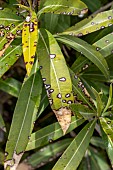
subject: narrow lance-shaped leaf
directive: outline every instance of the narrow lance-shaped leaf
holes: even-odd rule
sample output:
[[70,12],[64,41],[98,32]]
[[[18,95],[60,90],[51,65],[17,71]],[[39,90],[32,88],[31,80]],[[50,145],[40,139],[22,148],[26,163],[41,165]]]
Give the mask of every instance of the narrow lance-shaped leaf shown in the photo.
[[53,168],[53,170],[76,170],[81,161],[88,146],[90,141],[90,139],[92,135],[94,130],[95,124],[96,121],[94,119],[94,121],[87,124],[80,132],[75,138],[69,146],[65,151],[61,157],[57,162]]
[[54,37],[47,31],[43,29],[42,28],[39,32],[39,39],[37,49],[37,53],[41,70],[42,77],[45,85],[50,103],[51,107],[53,110],[63,130],[64,133],[64,135],[69,126],[71,121],[71,110],[67,107],[69,107],[69,104],[73,103],[74,100],[72,92],[72,85],[68,69],[66,65],[66,63],[59,46],[58,45]]
[[[113,33],[111,33],[107,35],[97,41],[92,45],[95,46],[96,50],[100,52],[103,56],[104,57],[106,57],[113,53],[113,40],[112,42],[113,37]],[[82,71],[88,67],[90,64],[91,66],[91,61],[86,58],[85,60],[83,55],[80,55],[76,60],[71,67],[71,68],[74,72],[78,73]],[[97,78],[105,81],[105,79],[103,75],[97,74],[95,75],[94,73],[92,74],[91,72],[92,75],[90,75],[90,72],[89,75],[86,73],[83,72],[83,75],[84,73],[86,77],[86,74],[87,74],[88,77],[93,78],[93,76],[91,76],[94,74],[95,76],[95,78]]]
[[[50,141],[54,141],[62,137],[63,135],[61,127],[57,121],[56,123],[54,123],[39,130],[38,131],[31,134],[31,137],[28,144],[26,148],[26,151],[42,147],[43,146],[49,144]],[[72,116],[72,120],[70,124],[70,126],[67,131],[66,134],[70,132],[74,129],[79,126],[86,121],[84,120],[86,119],[80,118],[75,118],[75,116]]]
[[78,51],[81,52],[92,62],[100,69],[105,76],[105,77],[109,79],[109,74],[108,69],[109,69],[106,61],[99,51],[95,51],[97,50],[89,44],[79,38],[70,36],[71,35],[64,35],[60,36],[57,36],[57,40],[65,44]]
[[72,15],[77,15],[84,16],[84,14],[88,11],[87,7],[82,1],[78,0],[75,1],[71,0],[67,1],[69,0],[59,0],[55,1],[51,0],[42,0],[40,4],[39,9],[38,15],[41,15],[43,13],[50,13],[48,12],[57,14]]
[[26,65],[27,75],[29,76],[30,73],[33,65],[34,63],[35,54],[36,50],[37,40],[38,36],[37,32],[37,28],[38,26],[36,13],[34,11],[30,11],[30,17],[29,15],[27,16],[25,21],[23,25],[22,38],[23,50],[24,60]]
[[24,82],[22,87],[20,93],[16,106],[9,134],[8,139],[8,141],[6,145],[6,154],[5,163],[4,165],[5,169],[8,168],[11,170],[16,169],[17,166],[25,150],[30,137],[33,126],[35,120],[34,119],[36,116],[36,107],[40,107],[39,106],[41,95],[42,84],[41,77],[39,70],[37,69],[37,65],[36,63],[34,71],[30,77]]
[[103,12],[102,12],[98,14],[95,16],[90,16],[90,17],[83,20],[73,26],[69,28],[65,31],[62,33],[59,34],[66,34],[80,37],[81,36],[91,33],[98,30],[103,29],[106,27],[111,26],[113,23],[113,14],[112,10],[107,11]]

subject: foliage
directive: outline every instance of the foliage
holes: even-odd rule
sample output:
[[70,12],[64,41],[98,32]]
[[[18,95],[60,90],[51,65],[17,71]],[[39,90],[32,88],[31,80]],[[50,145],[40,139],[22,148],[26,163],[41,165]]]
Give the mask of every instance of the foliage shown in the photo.
[[[0,2],[0,91],[1,100],[0,105],[0,164],[7,170],[23,169],[26,167],[30,169],[42,169],[65,170],[102,169],[110,170],[113,166],[113,100],[112,96],[113,68],[112,60],[113,56],[113,15],[112,2],[97,0],[92,1],[88,0],[59,0],[55,1],[51,0],[17,0]],[[5,160],[3,157],[5,154]]]

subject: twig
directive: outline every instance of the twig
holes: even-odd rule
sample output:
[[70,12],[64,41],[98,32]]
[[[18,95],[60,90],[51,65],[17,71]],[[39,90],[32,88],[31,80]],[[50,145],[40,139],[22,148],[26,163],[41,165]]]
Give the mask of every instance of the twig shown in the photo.
[[94,15],[106,10],[106,9],[110,8],[113,4],[113,1],[109,3],[102,7],[98,10],[93,13],[92,15]]

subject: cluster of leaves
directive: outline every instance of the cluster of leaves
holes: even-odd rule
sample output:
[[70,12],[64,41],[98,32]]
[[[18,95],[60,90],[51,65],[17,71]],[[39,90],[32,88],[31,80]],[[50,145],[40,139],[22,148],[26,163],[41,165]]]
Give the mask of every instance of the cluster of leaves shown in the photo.
[[[103,169],[110,170],[113,165],[113,114],[112,107],[113,105],[112,92],[113,70],[112,72],[113,44],[113,16],[112,1],[108,4],[108,0],[94,0],[93,2],[89,0],[56,0],[58,1],[48,0],[34,1],[28,0],[10,0],[0,6],[0,75],[1,105],[4,106],[4,99],[1,92],[5,91],[5,101],[10,100],[9,104],[11,108],[10,112],[14,111],[11,125],[7,122],[4,113],[0,114],[0,162],[2,165],[4,159],[4,168],[7,170],[17,169],[18,164],[21,170],[27,166],[32,169],[51,169],[55,170],[96,169],[102,170]],[[99,7],[107,4],[103,9]],[[15,98],[17,98],[16,107],[15,104]],[[56,123],[55,115],[58,121]],[[99,8],[101,9],[95,13]],[[61,154],[63,155],[58,159]],[[24,63],[22,59],[24,57]],[[89,17],[88,15],[89,8]],[[26,76],[25,74],[26,67]]]

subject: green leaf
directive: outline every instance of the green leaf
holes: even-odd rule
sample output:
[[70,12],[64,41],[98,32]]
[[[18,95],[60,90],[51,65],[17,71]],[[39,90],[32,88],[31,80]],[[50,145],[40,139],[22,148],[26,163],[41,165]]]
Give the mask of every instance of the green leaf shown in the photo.
[[3,129],[1,130],[6,131],[5,124],[1,114],[0,115],[0,129]]
[[9,70],[9,69],[17,60],[21,55],[22,53],[22,49],[21,44],[18,39],[17,42],[18,40],[17,44],[13,44],[13,41],[10,47],[9,46],[5,52],[4,56],[0,57],[0,77],[2,77],[5,72]]
[[76,37],[74,37],[67,35],[63,35],[61,36],[57,36],[57,40],[65,44],[78,51],[85,55],[86,57],[98,67],[105,76],[108,80],[109,79],[109,75],[107,62],[106,61],[99,51],[96,51],[94,47],[82,40]]
[[80,37],[81,36],[91,33],[98,30],[103,29],[106,27],[111,26],[113,23],[113,15],[112,10],[107,10],[109,11],[105,11],[97,14],[98,15],[90,16],[90,17],[83,20],[71,27],[64,31],[62,34],[66,34]]
[[[58,122],[54,123],[53,124],[48,126],[44,128],[39,130],[40,131],[34,132],[35,133],[31,134],[31,137],[27,146],[26,151],[31,150],[37,148],[39,148],[47,144],[49,144],[49,142],[56,140],[63,136],[62,130]],[[80,118],[76,119],[73,115],[72,120],[70,126],[66,133],[66,134],[70,132],[77,127],[82,124],[85,120],[82,118]]]
[[0,79],[0,90],[2,90],[15,97],[18,97],[19,95],[19,94],[21,87],[21,83],[15,79],[11,78],[8,78],[5,80]]
[[63,130],[64,134],[68,128],[71,121],[71,111],[67,108],[69,108],[69,104],[73,103],[74,101],[72,90],[72,85],[70,76],[68,68],[67,68],[65,60],[60,48],[52,34],[51,34],[47,31],[43,29],[40,29],[39,32],[39,38],[37,48],[37,54],[39,61],[40,68],[42,68],[41,71],[42,77],[48,96],[51,107],[55,114]]
[[94,119],[94,121],[89,123],[82,129],[69,146],[58,161],[57,162],[53,168],[53,170],[67,170],[71,169],[72,170],[76,170],[81,161],[88,146],[90,141],[90,139],[93,133],[96,121]]
[[59,0],[55,1],[51,0],[42,0],[40,4],[39,9],[38,15],[41,15],[43,13],[53,13],[57,14],[72,15],[78,15],[82,17],[83,17],[86,12],[88,11],[87,8],[87,7],[82,1],[78,0],[75,1],[71,0],[70,1],[64,0]]
[[25,150],[30,137],[34,122],[36,118],[37,108],[38,107],[39,107],[40,102],[42,85],[41,76],[39,70],[37,72],[37,64],[36,64],[34,72],[28,79],[24,82],[22,87],[20,93],[16,106],[9,134],[8,139],[6,146],[6,151],[5,168],[12,167],[15,169],[19,162]]
[[100,95],[96,90],[92,87],[93,92],[95,96],[96,102],[97,111],[97,115],[100,116],[104,106],[103,105]]
[[30,157],[27,161],[26,163],[27,163],[33,167],[36,167],[38,164],[38,167],[40,167],[42,162],[44,162],[45,165],[46,163],[47,165],[48,161],[53,160],[58,157],[57,156],[57,155],[59,156],[61,152],[63,152],[67,147],[70,143],[72,140],[73,139],[63,139],[63,140],[56,142],[52,144],[50,144],[47,146],[41,149],[32,155]]
[[34,11],[30,11],[30,16],[28,16],[27,15],[26,20],[23,25],[22,37],[23,51],[24,59],[26,67],[27,73],[28,77],[30,73],[33,65],[34,64],[34,60],[35,56],[36,48],[38,36],[37,32],[38,26],[36,13]]
[[108,101],[105,108],[104,109],[103,113],[106,112],[110,105],[112,100],[112,84],[110,84],[109,95]]
[[49,104],[49,102],[45,88],[42,89],[42,94],[40,104],[37,115],[37,119],[39,117]]

